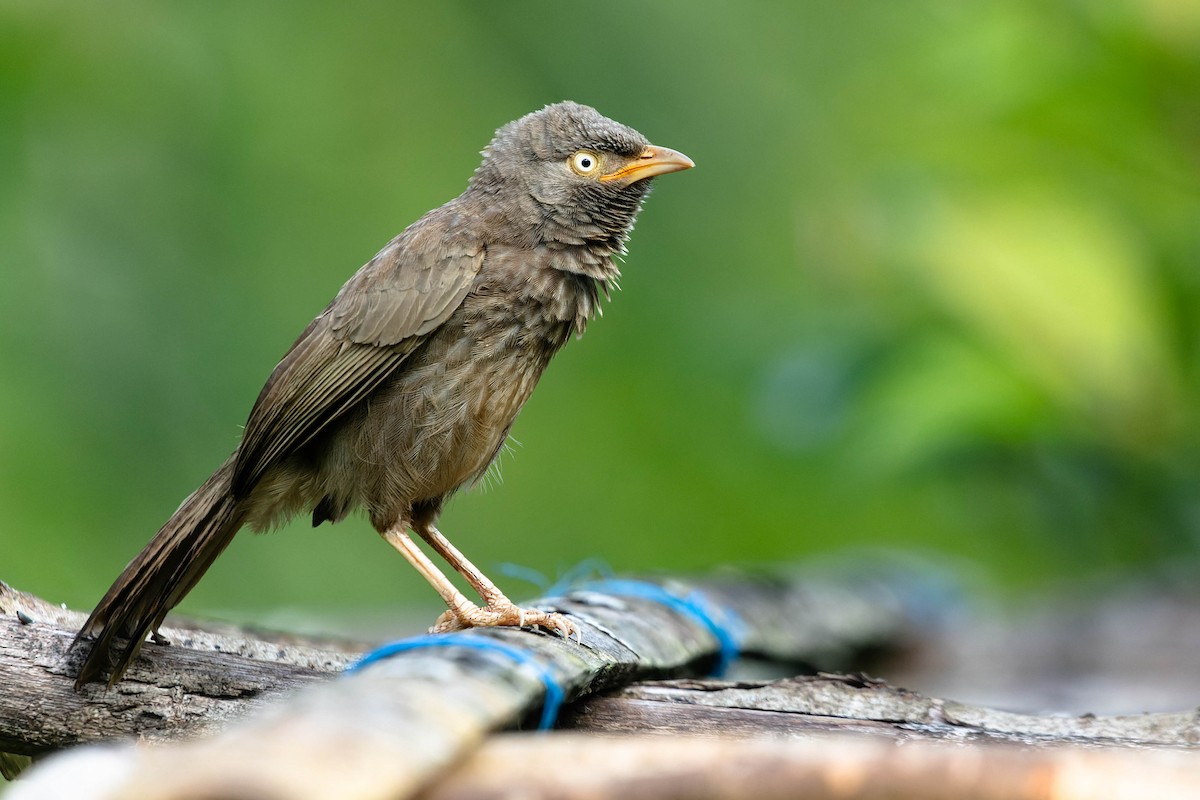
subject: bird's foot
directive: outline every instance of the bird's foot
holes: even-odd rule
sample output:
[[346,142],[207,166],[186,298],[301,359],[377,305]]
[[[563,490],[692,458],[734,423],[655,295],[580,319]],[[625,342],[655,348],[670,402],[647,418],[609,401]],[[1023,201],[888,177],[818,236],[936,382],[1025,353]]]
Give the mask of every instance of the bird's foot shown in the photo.
[[443,613],[429,630],[430,633],[443,633],[475,627],[539,627],[567,638],[573,637],[580,641],[581,635],[579,629],[564,614],[522,608],[505,599],[480,608],[472,604],[451,609]]

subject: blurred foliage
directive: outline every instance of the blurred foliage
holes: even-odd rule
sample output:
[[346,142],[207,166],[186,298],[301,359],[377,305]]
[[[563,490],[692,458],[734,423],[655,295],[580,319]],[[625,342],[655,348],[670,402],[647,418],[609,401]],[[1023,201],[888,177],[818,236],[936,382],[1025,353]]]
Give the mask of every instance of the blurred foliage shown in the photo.
[[[1012,587],[1194,555],[1200,527],[1197,397],[1200,336],[1200,4],[1160,0],[1040,3],[566,3],[62,3],[30,0],[0,3],[0,577],[47,596],[88,608],[169,513],[229,452],[263,380],[293,338],[354,270],[410,221],[460,192],[496,126],[563,97],[585,102],[696,159],[697,170],[661,180],[634,235],[621,291],[601,321],[557,358],[516,427],[500,485],[458,496],[441,527],[483,566],[511,560],[553,575],[590,556],[621,570],[699,568],[726,562],[775,562],[851,546],[929,550],[971,557]],[[387,608],[402,600],[436,606],[431,591],[359,520],[313,530],[301,520],[277,536],[241,536],[184,605],[187,610],[265,615],[265,609]]]

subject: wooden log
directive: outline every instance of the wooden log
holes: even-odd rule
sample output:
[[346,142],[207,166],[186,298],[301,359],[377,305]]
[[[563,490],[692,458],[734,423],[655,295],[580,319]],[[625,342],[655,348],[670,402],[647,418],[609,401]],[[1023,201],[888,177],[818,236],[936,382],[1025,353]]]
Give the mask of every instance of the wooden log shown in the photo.
[[[293,695],[268,711],[211,739],[152,749],[111,751],[107,757],[133,766],[119,785],[91,795],[89,786],[75,792],[74,797],[212,798],[387,798],[407,796],[479,742],[487,732],[512,723],[542,698],[542,681],[505,657],[473,650],[419,651],[377,664],[359,673]],[[572,694],[639,675],[666,674],[711,657],[713,643],[701,625],[651,601],[609,598],[604,605],[572,608],[583,632],[580,643],[514,630],[469,631],[462,636],[522,646],[554,670],[557,681]],[[45,766],[46,780],[54,780],[53,769],[64,775],[77,772],[70,758],[56,768],[51,760]],[[620,639],[604,631],[624,629]]]
[[[92,685],[77,695],[67,679],[72,667],[64,661],[67,647],[86,615],[0,584],[0,751],[33,755],[72,745],[123,737],[157,741],[219,728],[268,701],[275,694],[341,671],[355,655],[372,647],[364,642],[307,639],[190,622],[162,629],[174,645],[163,648],[148,642],[122,682],[110,689]],[[715,602],[739,612],[744,650],[834,669],[849,666],[854,653],[911,639],[911,621],[901,592],[884,580],[832,579],[806,575],[793,581],[725,571],[701,586]],[[718,643],[692,619],[685,625],[696,670],[713,660]],[[618,629],[629,621],[621,617],[629,600],[584,591],[577,594],[576,608],[611,606]],[[617,681],[624,666],[605,666],[606,680]],[[642,677],[656,676],[652,662],[641,661]],[[680,583],[675,591],[683,596],[689,588]],[[687,665],[676,664],[668,669],[685,670]],[[651,635],[643,626],[638,636]]]
[[[598,694],[596,690],[642,675],[689,672],[685,664],[669,668],[670,651],[650,652],[650,661],[618,650],[609,655],[582,649],[599,660],[577,669],[583,681],[572,690],[580,699],[562,721],[595,736],[618,731],[635,737],[629,751],[596,747],[596,774],[619,776],[624,760],[692,765],[683,771],[635,772],[639,777],[598,784],[606,796],[636,799],[638,780],[659,788],[666,799],[679,787],[709,787],[691,796],[773,796],[772,784],[751,782],[765,770],[793,776],[789,797],[805,774],[837,787],[839,771],[822,771],[829,745],[886,774],[895,794],[872,794],[879,784],[866,782],[844,794],[813,794],[854,798],[905,796],[979,798],[1096,798],[1200,796],[1186,779],[1197,767],[1184,753],[1146,753],[1145,747],[1193,747],[1200,737],[1195,712],[1135,716],[1024,715],[925,697],[853,675],[777,681],[657,681]],[[481,745],[486,782],[463,783],[457,796],[496,796],[508,789],[534,796],[574,796],[594,759],[586,752],[570,763],[570,787],[532,782],[529,765],[559,764],[570,752],[535,742],[502,756],[527,774],[515,777],[494,765],[486,731],[527,715],[543,694],[539,676],[499,653],[424,651],[401,658],[408,663],[393,675],[380,663],[355,699],[340,680],[335,693],[307,692],[245,723],[235,738],[209,738],[176,748],[82,748],[15,786],[10,798],[136,798],[140,796],[251,798],[282,796],[407,796],[456,757]],[[177,646],[147,646],[132,673],[138,691],[98,693],[98,703],[72,696],[61,654],[83,616],[0,586],[0,739],[21,753],[81,740],[79,724],[107,733],[161,740],[226,726],[218,710],[195,712],[191,705],[216,697],[231,718],[263,702],[277,684],[255,670],[281,668],[280,681],[319,682],[348,660],[345,643],[301,642],[235,632],[173,631]],[[908,643],[923,617],[910,607],[907,582],[808,574],[793,581],[719,575],[700,584],[708,599],[736,610],[745,622],[741,638],[748,648],[797,661],[837,665],[865,648]],[[599,635],[647,622],[638,600],[583,591],[573,599]],[[816,749],[775,753],[776,759],[754,760],[764,734]],[[712,659],[717,644],[708,628],[691,618],[697,644],[696,665]],[[1160,616],[1141,605],[1132,629],[1127,609],[1114,632],[1141,631]],[[954,781],[973,763],[1007,766],[973,785]],[[500,630],[516,644],[565,645],[553,638]],[[930,741],[953,742],[978,754],[915,750]],[[1079,754],[1118,746],[1143,749],[1109,760]],[[679,736],[707,731],[721,738],[716,751]],[[1032,780],[1045,791],[1020,794],[1006,772]],[[740,763],[756,766],[737,786],[724,782]],[[671,734],[679,745],[645,742],[646,730]],[[282,742],[312,739],[290,750],[270,746],[282,729]],[[1072,614],[1060,637],[1080,631],[1079,617]],[[20,760],[0,759],[0,772],[20,769]],[[892,752],[914,753],[911,764],[894,763]],[[730,736],[752,736],[756,743],[747,751]],[[1194,613],[1171,625],[1173,641]],[[1012,646],[988,658],[994,668]],[[680,609],[649,603],[671,616]],[[558,668],[553,652],[538,657]],[[996,743],[1019,742],[1020,752]],[[1162,644],[1140,642],[1157,653]],[[1121,794],[1132,785],[1143,793]]]
[[1037,749],[991,743],[967,747],[913,740],[899,747],[892,741],[842,735],[785,739],[642,735],[615,736],[570,734],[541,737],[524,734],[504,734],[492,738],[468,761],[420,794],[421,800],[495,800],[518,797],[528,800],[743,800],[793,800],[1126,800],[1192,800],[1200,795],[1200,754],[1174,751],[1137,751],[1102,748],[1054,747]]
[[[105,751],[108,773],[124,776],[116,787],[89,786],[74,797],[290,797],[398,797],[410,793],[473,747],[490,731],[515,723],[541,702],[545,690],[540,678],[503,655],[451,649],[420,651],[377,664],[358,674],[297,693],[218,737],[171,747]],[[582,632],[579,643],[516,629],[469,631],[462,635],[522,649],[542,664],[571,698],[637,679],[701,672],[716,659],[720,643],[710,624],[678,603],[585,590],[541,604],[571,614]],[[231,695],[243,690],[226,683],[212,684],[187,668],[214,663],[219,673],[239,665],[238,680],[256,698],[271,680],[232,660],[249,656],[214,652],[186,653],[187,647],[147,648],[128,677],[178,696],[181,680],[189,693]],[[39,609],[50,621],[38,625],[35,613],[17,636],[48,635],[54,643],[30,663],[48,675],[22,721],[71,712],[129,721],[128,695],[107,703],[103,689],[89,686],[83,698],[69,698],[69,681],[59,659],[71,631],[49,632],[53,615]],[[751,581],[739,588],[724,578],[712,592],[746,622],[741,634],[747,643],[779,637],[775,631],[755,633],[758,627],[784,624],[785,620],[769,611],[772,592],[795,621],[805,617],[778,584]],[[878,646],[883,628],[878,618],[899,620],[894,601],[876,617],[855,613],[863,625],[841,624],[842,632],[859,631],[865,644]],[[328,652],[305,653],[300,668],[287,672],[296,682],[313,678],[314,662],[328,666]],[[27,753],[43,748],[47,739],[5,733],[6,748]],[[68,763],[56,768],[52,759],[33,776],[49,782],[76,769]],[[9,659],[17,674],[0,675],[3,686],[21,686],[19,659]],[[829,659],[829,635],[809,655],[817,662]],[[71,718],[71,726],[103,728],[92,720]],[[685,597],[695,586],[673,585],[673,596]],[[808,642],[813,625],[806,620],[801,626]],[[12,622],[0,629],[0,636],[13,634]],[[256,653],[261,657],[278,648],[266,647]],[[100,757],[86,752],[71,759]],[[349,777],[344,765],[357,764]]]
[[0,751],[31,756],[78,743],[133,737],[154,741],[220,729],[224,724],[270,702],[273,697],[323,676],[340,672],[353,656],[344,647],[328,642],[303,642],[290,637],[267,639],[247,634],[168,627],[162,631],[176,646],[146,645],[125,680],[111,689],[96,684],[79,693],[72,691],[71,668],[65,659],[68,647],[85,616],[0,584]]
[[[922,697],[856,676],[769,682],[674,681],[630,687],[598,697],[596,691],[642,677],[685,672],[712,659],[717,641],[704,623],[666,603],[586,591],[554,604],[574,613],[584,632],[582,645],[520,631],[479,631],[470,636],[522,647],[548,666],[573,697],[583,698],[562,722],[592,731],[717,731],[725,743],[735,733],[759,738],[768,731],[797,742],[853,731],[873,740],[903,741],[905,753],[933,738],[984,749],[968,757],[917,754],[908,766],[894,761],[895,745],[832,744],[838,752],[856,754],[849,764],[816,749],[815,755],[788,751],[760,764],[735,743],[726,763],[695,762],[695,775],[711,770],[710,793],[687,796],[744,797],[721,782],[738,761],[829,785],[842,771],[820,772],[821,763],[842,763],[850,773],[887,769],[896,786],[908,787],[906,775],[917,774],[911,794],[869,794],[880,785],[867,780],[863,793],[812,795],[816,797],[1060,797],[1123,797],[1119,794],[1018,794],[992,766],[1009,751],[993,749],[997,740],[1021,743],[1025,748],[1072,745],[1180,746],[1198,741],[1194,713],[1109,718],[1018,715]],[[545,692],[539,675],[499,652],[420,650],[370,668],[349,679],[326,681],[308,653],[280,659],[316,673],[304,679],[322,683],[272,705],[222,734],[169,747],[80,749],[36,768],[13,791],[11,798],[212,798],[408,797],[482,743],[487,732],[526,717]],[[866,613],[858,590],[846,621],[823,624],[808,617],[794,623],[808,644],[801,648],[776,632],[757,632],[755,625],[788,626],[766,603],[774,582],[721,580],[705,594],[731,606],[747,621],[743,641],[775,642],[769,646],[815,662],[852,649],[850,631],[864,644],[887,643],[886,627]],[[188,647],[147,648],[137,667],[147,687],[181,677],[177,659],[191,660],[190,670],[227,673],[231,657],[259,664],[290,651],[264,639],[205,634],[211,651],[187,653]],[[14,641],[48,639],[61,650],[79,618],[29,596],[0,590],[0,611],[11,616],[0,628],[0,653]],[[24,663],[25,672],[14,676],[0,669],[0,702],[13,688],[37,718],[38,695],[20,695],[22,675],[40,671],[51,677],[39,687],[69,693],[69,681],[49,648],[41,662]],[[972,763],[998,783],[1000,794],[919,793]],[[902,592],[880,591],[873,601],[885,606],[894,638],[908,632]],[[506,786],[524,788],[537,797],[537,787],[498,771],[491,786],[470,784],[467,796],[492,797]],[[565,751],[550,749],[504,755],[519,765],[556,765]],[[134,730],[145,715],[122,714],[119,708],[84,703],[110,722],[121,718]],[[1011,775],[1042,776],[1061,768],[1038,761],[1011,764]],[[207,690],[228,691],[220,675],[195,675],[189,685]],[[204,727],[205,719],[179,725],[144,736],[169,737]],[[645,777],[669,797],[682,777],[668,771],[665,778]],[[1133,760],[1111,769],[1101,764],[1097,774],[1130,778]],[[617,782],[607,796],[631,800],[635,789]],[[230,705],[248,707],[262,695],[249,691]],[[316,647],[321,657],[345,663],[346,654]],[[799,602],[780,597],[780,606],[802,615]],[[545,796],[577,797],[550,783]],[[1174,776],[1176,762],[1151,762]],[[1156,797],[1173,797],[1173,785],[1164,783]],[[1063,767],[1061,775],[1078,778],[1080,767]],[[139,708],[137,695],[122,700],[131,709]],[[809,605],[838,611],[842,602]],[[771,798],[769,785],[750,794]],[[707,752],[689,740],[687,752]]]
[[603,733],[662,733],[723,736],[776,736],[809,737],[822,732],[869,734],[905,743],[918,740],[952,742],[1007,742],[1031,747],[1068,744],[1092,746],[1193,747],[1200,743],[1200,711],[1108,716],[1021,714],[943,699],[931,698],[858,675],[817,675],[766,682],[705,680],[661,681],[634,685],[579,701],[561,718],[560,727]]

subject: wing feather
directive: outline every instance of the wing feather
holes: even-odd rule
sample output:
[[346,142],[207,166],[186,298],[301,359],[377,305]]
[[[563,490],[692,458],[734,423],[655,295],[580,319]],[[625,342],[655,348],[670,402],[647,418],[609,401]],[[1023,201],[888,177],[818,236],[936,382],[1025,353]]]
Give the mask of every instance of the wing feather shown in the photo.
[[348,281],[331,304],[307,328],[276,367],[252,409],[234,467],[233,486],[235,497],[247,494],[270,467],[295,452],[369,394],[394,373],[433,330],[446,321],[464,299],[482,265],[485,249],[479,242],[455,233],[462,221],[442,208],[402,233]]

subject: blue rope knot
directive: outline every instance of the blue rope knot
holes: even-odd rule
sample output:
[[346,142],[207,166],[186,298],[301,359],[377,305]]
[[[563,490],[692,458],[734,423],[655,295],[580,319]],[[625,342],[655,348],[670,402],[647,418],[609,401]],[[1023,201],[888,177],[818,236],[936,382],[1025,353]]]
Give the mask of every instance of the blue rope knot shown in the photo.
[[697,588],[681,596],[656,583],[640,580],[613,578],[584,584],[581,588],[587,591],[652,600],[698,621],[713,635],[719,646],[717,661],[712,670],[712,676],[721,677],[741,650],[740,642],[746,628],[741,619],[730,609],[714,602]]
[[437,647],[455,647],[503,655],[521,666],[532,668],[546,689],[538,729],[544,731],[552,729],[565,698],[565,692],[554,676],[548,665],[526,650],[486,637],[456,633],[418,636],[389,643],[369,652],[345,670],[345,674],[354,673],[370,665],[408,651]]

